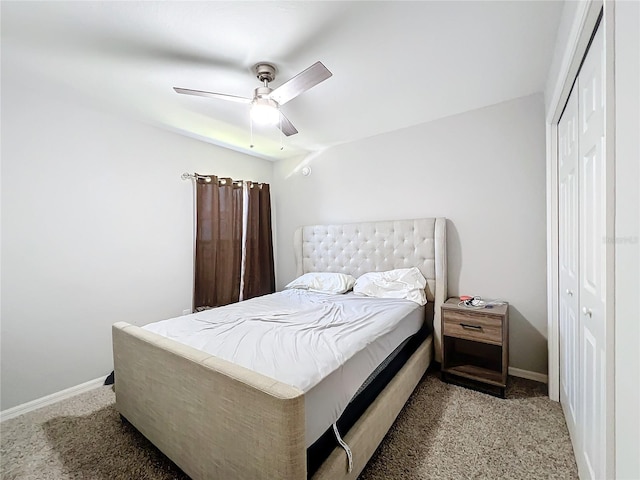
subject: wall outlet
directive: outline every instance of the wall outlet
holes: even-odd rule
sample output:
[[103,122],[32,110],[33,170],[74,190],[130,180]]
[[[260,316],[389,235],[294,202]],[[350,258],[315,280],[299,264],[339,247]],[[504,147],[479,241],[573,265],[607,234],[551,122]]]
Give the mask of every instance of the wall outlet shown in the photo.
[[191,308],[187,308],[189,309],[185,309],[182,311],[182,315],[188,315],[192,313],[192,312]]

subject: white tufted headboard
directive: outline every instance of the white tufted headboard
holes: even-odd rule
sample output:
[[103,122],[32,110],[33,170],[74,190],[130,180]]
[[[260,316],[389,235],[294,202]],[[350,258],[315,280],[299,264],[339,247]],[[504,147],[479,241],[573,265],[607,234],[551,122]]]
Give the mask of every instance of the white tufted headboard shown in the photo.
[[310,272],[337,272],[350,274],[357,278],[364,273],[375,271],[384,271],[399,268],[418,267],[427,280],[426,297],[434,306],[433,323],[436,360],[440,361],[441,344],[440,323],[440,307],[447,299],[446,226],[446,218],[426,218],[421,219],[306,226],[297,229],[294,236],[294,244],[297,272],[297,276]]

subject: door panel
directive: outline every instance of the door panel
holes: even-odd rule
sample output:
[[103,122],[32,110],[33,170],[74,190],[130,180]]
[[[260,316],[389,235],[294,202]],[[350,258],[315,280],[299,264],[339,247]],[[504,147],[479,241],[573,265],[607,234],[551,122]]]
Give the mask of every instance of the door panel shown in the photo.
[[597,360],[597,341],[586,328],[583,333],[582,365],[583,405],[581,422],[583,442],[583,446],[582,451],[586,453],[584,456],[585,464],[589,479],[601,478],[596,476],[597,465],[593,465],[597,460],[591,453],[597,448],[599,431],[598,425],[597,398],[597,384],[598,370],[596,366]]
[[582,176],[581,182],[582,190],[581,204],[582,210],[583,240],[581,245],[582,261],[582,287],[590,293],[596,296],[599,283],[598,276],[600,272],[598,263],[599,257],[598,252],[599,242],[595,238],[598,221],[599,212],[597,206],[598,195],[593,194],[599,190],[598,186],[599,180],[597,176],[599,169],[598,161],[601,156],[598,154],[597,150],[594,146],[591,150],[583,154],[581,170]]
[[580,239],[579,296],[581,335],[583,342],[582,387],[579,423],[583,429],[583,446],[577,450],[578,465],[584,478],[600,479],[605,477],[606,433],[604,428],[606,416],[606,359],[605,298],[606,198],[604,189],[606,184],[605,154],[604,65],[603,32],[601,27],[594,38],[578,78],[579,97],[581,101],[578,108],[580,119],[579,150],[580,154],[579,171],[579,223]]
[[578,265],[579,261],[578,250],[578,162],[579,158],[578,145],[578,92],[574,90],[571,94],[564,112],[558,126],[559,164],[558,180],[559,184],[559,262],[560,272],[559,283],[560,371],[560,391],[561,403],[564,407],[568,427],[575,444],[578,438],[576,431],[579,404],[577,397],[578,391],[580,354],[578,337],[580,330],[578,323],[580,319],[578,312],[579,288]]

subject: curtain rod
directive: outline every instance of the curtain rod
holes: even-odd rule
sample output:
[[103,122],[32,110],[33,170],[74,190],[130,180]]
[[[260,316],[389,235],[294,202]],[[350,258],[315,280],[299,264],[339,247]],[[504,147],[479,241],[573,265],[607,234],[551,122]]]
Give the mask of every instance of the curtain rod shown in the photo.
[[194,173],[193,174],[186,172],[184,172],[181,176],[182,181],[183,180],[192,179],[204,179],[206,183],[207,182],[211,182],[211,177],[209,176],[202,175],[198,175]]
[[[193,173],[184,172],[181,176],[181,180],[196,179],[194,180],[203,179],[206,183],[210,183],[212,180],[212,176],[204,175],[200,175]],[[243,180],[236,180],[232,182],[237,185],[241,185],[243,182]],[[223,178],[219,180],[222,184],[226,184],[226,180],[227,179]],[[247,182],[250,184],[250,188],[254,187],[255,182]]]

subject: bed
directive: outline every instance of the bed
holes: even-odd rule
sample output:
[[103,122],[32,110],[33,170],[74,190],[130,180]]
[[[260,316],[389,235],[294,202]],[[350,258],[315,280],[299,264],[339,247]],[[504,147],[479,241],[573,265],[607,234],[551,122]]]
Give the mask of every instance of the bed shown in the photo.
[[[307,451],[310,440],[307,430],[310,391],[284,382],[146,329],[120,322],[113,325],[116,408],[136,428],[193,479],[265,479],[302,480],[308,478]],[[344,449],[334,448],[322,462],[313,469],[312,479],[354,479],[359,475],[425,372],[433,356],[438,360],[440,356],[439,306],[446,300],[446,247],[445,218],[421,219],[302,227],[295,232],[294,241],[297,275],[311,272],[340,272],[358,277],[368,272],[417,267],[427,280],[425,290],[428,301],[423,320],[432,333],[420,340],[394,376],[360,414],[343,438],[352,453],[352,469],[348,468]]]

